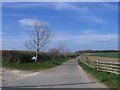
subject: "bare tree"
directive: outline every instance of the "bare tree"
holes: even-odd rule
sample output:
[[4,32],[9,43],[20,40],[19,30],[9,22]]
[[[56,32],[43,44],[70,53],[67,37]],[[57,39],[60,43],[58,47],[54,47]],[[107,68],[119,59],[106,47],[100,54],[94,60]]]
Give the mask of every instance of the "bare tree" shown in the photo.
[[59,52],[61,53],[59,53],[60,55],[58,56],[63,55],[65,57],[66,57],[70,55],[70,49],[66,48],[65,44],[63,43],[59,43],[57,47]]
[[36,52],[36,61],[38,59],[38,55],[39,51],[42,51],[45,47],[46,45],[51,39],[54,35],[54,33],[52,33],[51,29],[48,24],[44,22],[40,22],[36,21],[33,26],[34,28],[34,30],[30,32],[28,32],[29,39],[25,41],[25,46],[29,49]]
[[61,43],[58,43],[57,47],[53,48],[48,51],[53,60],[53,62],[56,57],[59,58],[61,57],[59,56],[65,56],[69,55],[70,51],[70,50],[65,47],[65,44]]
[[58,48],[53,48],[49,50],[49,53],[53,60],[54,61],[57,56],[58,58],[58,56],[60,52]]
[[60,44],[59,42],[57,47],[59,51],[61,54],[65,52],[65,44],[61,43]]
[[58,46],[57,47],[60,53],[62,54],[66,53],[70,53],[70,49],[66,48],[66,45],[63,43],[58,43]]

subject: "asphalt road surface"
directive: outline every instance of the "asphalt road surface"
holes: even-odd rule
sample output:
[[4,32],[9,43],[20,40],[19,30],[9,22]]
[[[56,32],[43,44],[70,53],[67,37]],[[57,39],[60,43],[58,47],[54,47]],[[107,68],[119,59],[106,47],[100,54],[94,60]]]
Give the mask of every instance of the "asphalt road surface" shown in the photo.
[[19,80],[7,83],[2,83],[3,87],[20,87],[37,88],[100,88],[105,87],[98,82],[96,82],[90,79],[80,66],[78,65],[77,60],[73,59],[70,60],[64,63],[63,64],[53,68],[48,69],[43,71],[38,71],[40,72],[33,76],[30,76],[26,78]]

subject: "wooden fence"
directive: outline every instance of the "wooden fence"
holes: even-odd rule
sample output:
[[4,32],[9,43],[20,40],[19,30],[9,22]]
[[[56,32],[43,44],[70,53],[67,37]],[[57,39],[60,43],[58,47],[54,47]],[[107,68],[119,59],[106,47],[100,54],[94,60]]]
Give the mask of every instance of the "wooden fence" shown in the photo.
[[[98,60],[95,61],[97,62],[89,61],[89,62],[86,60],[80,60],[81,62],[92,68],[94,68],[100,71],[103,71],[112,73],[116,74],[120,74],[120,63],[116,62],[106,62]],[[95,65],[92,64],[91,66],[91,62],[93,62]]]
[[105,62],[97,60],[96,63],[96,69],[102,71],[110,72],[116,74],[120,74],[120,63],[112,62]]

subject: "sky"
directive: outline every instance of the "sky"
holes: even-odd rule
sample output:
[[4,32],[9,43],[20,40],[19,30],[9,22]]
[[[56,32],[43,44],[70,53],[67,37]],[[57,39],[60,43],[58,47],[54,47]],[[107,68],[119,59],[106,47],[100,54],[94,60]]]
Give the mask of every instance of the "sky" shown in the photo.
[[118,3],[114,2],[48,2],[3,2],[2,5],[2,32],[0,32],[2,35],[2,49],[7,50],[13,50],[11,49],[20,50],[27,50],[27,49],[24,45],[25,40],[29,38],[28,37],[27,32],[29,32],[34,29],[31,25],[37,20],[39,20],[39,22],[45,22],[49,23],[50,26],[55,34],[55,35],[48,45],[47,44],[47,49],[57,47],[57,45],[61,43],[65,45],[66,47],[72,51],[85,50],[89,49],[94,50],[102,50],[107,49],[109,50],[118,49]]

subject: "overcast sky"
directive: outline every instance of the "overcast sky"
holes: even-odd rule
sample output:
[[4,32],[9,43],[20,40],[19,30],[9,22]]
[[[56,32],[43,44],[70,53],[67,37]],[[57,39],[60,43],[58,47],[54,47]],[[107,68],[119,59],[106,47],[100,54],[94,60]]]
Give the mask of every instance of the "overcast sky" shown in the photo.
[[109,3],[107,2],[79,2],[58,2],[54,3],[52,2],[48,3],[38,2],[40,3],[26,2],[21,3],[16,2],[8,3],[9,2],[4,2],[2,6],[3,7],[2,11],[3,17],[2,15],[3,23],[2,32],[1,32],[3,36],[3,49],[14,49],[25,50],[24,43],[26,38],[27,39],[28,38],[26,32],[30,31],[33,29],[31,25],[32,24],[37,20],[44,22],[48,22],[50,25],[55,35],[51,42],[48,44],[48,48],[52,48],[57,46],[58,43],[63,43],[68,48],[72,51],[74,51],[86,49],[118,49],[118,3],[114,2]]

